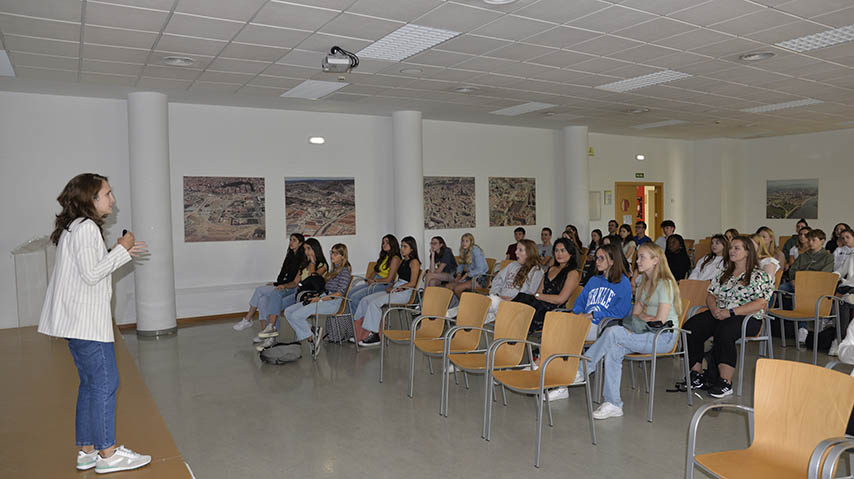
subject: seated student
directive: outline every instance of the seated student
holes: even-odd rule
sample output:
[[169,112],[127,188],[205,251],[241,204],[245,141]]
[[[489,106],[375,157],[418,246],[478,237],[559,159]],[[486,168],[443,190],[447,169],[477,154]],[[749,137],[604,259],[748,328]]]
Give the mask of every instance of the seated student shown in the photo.
[[842,246],[844,243],[841,238],[841,234],[844,230],[849,229],[850,231],[851,227],[845,223],[839,223],[834,227],[830,241],[828,241],[825,247],[831,253],[833,253],[837,247]]
[[834,270],[842,267],[842,266],[849,256],[854,255],[854,232],[850,229],[845,229],[839,234],[840,244],[833,252],[834,260]]
[[838,355],[841,362],[848,364],[854,364],[854,322],[850,322],[843,340],[838,349]]
[[541,236],[542,244],[538,244],[538,253],[541,259],[542,264],[549,264],[552,260],[552,230],[548,227],[544,227],[541,232]]
[[634,241],[638,246],[646,242],[652,242],[652,239],[646,235],[647,225],[644,221],[637,221],[635,224],[635,233]]
[[[706,304],[709,309],[698,314],[687,320],[683,328],[692,332],[688,336],[688,352],[691,371],[691,387],[695,389],[708,389],[711,396],[721,398],[732,395],[732,379],[738,356],[735,341],[740,338],[742,321],[746,316],[761,317],[773,292],[773,279],[760,268],[753,242],[748,237],[738,236],[731,241],[729,252],[730,261],[721,275],[712,279],[708,289]],[[712,355],[718,367],[717,375],[714,371],[703,373],[704,344],[709,337],[714,337]],[[757,335],[761,326],[760,319],[751,319],[747,326],[747,336]]]
[[729,261],[729,242],[722,234],[717,234],[712,237],[709,254],[698,260],[688,279],[693,280],[710,280],[718,275],[724,270],[725,266]]
[[776,272],[782,267],[778,259],[773,256],[769,250],[766,242],[759,234],[755,234],[750,237],[753,243],[756,251],[760,269],[766,272],[772,279],[775,278]]
[[[851,334],[851,329],[854,325],[848,326],[854,310],[854,269],[854,255],[848,255],[842,266],[834,271],[840,274],[840,282],[837,287],[836,294],[842,296],[843,301],[839,306],[840,326],[843,333],[848,332],[843,337],[843,345],[854,343],[854,335]],[[834,338],[834,340],[827,355],[834,356],[839,354],[842,359],[841,347]],[[854,355],[854,348],[850,351]]]
[[740,234],[737,229],[734,228],[730,228],[725,231],[724,235],[727,240],[727,241],[731,242],[733,238],[734,238],[741,235]]
[[[350,283],[352,269],[348,259],[348,251],[346,245],[339,243],[332,246],[330,253],[330,262],[332,266],[324,276],[325,282],[325,294],[292,305],[285,309],[284,316],[294,331],[296,341],[311,340],[312,332],[310,325],[307,321],[308,317],[315,314],[330,315],[339,311],[343,297]],[[317,346],[312,344],[312,349]]]
[[492,303],[487,315],[487,322],[494,321],[500,301],[511,301],[520,293],[531,295],[535,294],[543,276],[543,272],[540,266],[541,262],[538,253],[536,244],[532,240],[522,239],[517,245],[516,255],[517,259],[500,270],[493,280],[489,292]]
[[675,234],[671,234],[667,240],[667,245],[666,256],[669,267],[676,281],[683,279],[688,275],[691,270],[691,264],[684,241],[681,235]]
[[534,294],[520,291],[512,301],[526,303],[536,310],[529,332],[541,330],[543,326],[546,312],[564,306],[578,285],[581,277],[577,269],[579,254],[572,242],[564,238],[559,238],[553,246],[554,265],[547,268]]
[[583,245],[579,235],[577,227],[574,225],[570,224],[566,226],[565,233],[569,233],[569,238],[575,245],[578,251],[582,251]]
[[[621,246],[623,254],[631,266],[631,263],[637,244],[633,237],[632,238],[631,226],[627,224],[622,224],[619,229],[619,235],[621,239]],[[631,275],[631,269],[628,269],[627,274]]]
[[631,310],[632,300],[632,287],[627,277],[619,246],[612,244],[601,246],[596,253],[596,267],[598,274],[590,279],[577,299],[573,308],[573,313],[583,315],[593,323],[588,333],[587,340],[596,340],[598,332],[598,326],[601,320],[607,318],[625,318]]
[[590,278],[595,270],[595,253],[603,242],[602,232],[598,229],[594,229],[591,233],[591,241],[588,246],[587,255],[584,257],[578,260],[580,266],[582,266],[582,277],[583,283],[586,283],[586,278]]
[[431,239],[430,248],[430,264],[429,269],[425,277],[425,286],[440,286],[454,280],[457,267],[457,263],[452,250],[448,248],[444,240],[441,236],[435,236]]
[[457,266],[455,279],[445,286],[453,291],[458,300],[462,293],[468,291],[472,290],[472,279],[476,277],[477,287],[485,287],[488,282],[488,267],[483,250],[476,244],[474,236],[470,233],[464,233],[461,238],[459,254],[460,260]]
[[[620,252],[621,256],[621,261],[624,266],[624,271],[628,272],[632,270],[627,259],[623,253],[622,245],[624,241],[617,235],[608,235],[603,238],[600,245],[600,249],[604,245],[608,244],[612,244],[617,246]],[[593,262],[594,266],[592,270],[592,275],[598,274],[595,265],[595,253],[594,251]],[[585,278],[584,284],[586,284],[586,280]]]
[[351,311],[355,311],[362,299],[366,296],[385,289],[396,280],[398,269],[401,263],[400,247],[397,238],[391,234],[387,234],[382,238],[381,249],[379,256],[375,263],[373,270],[365,280],[365,281],[352,287],[348,295]]
[[[808,240],[809,250],[798,256],[797,258],[789,269],[789,273],[790,281],[780,284],[780,290],[788,292],[794,292],[796,274],[800,271],[816,271],[833,272],[833,255],[824,249],[825,233],[820,229],[814,229],[807,234]],[[798,339],[799,343],[805,343],[808,333],[806,322],[798,322]]]
[[777,246],[773,230],[766,226],[762,226],[756,232],[762,239],[770,256],[776,259],[781,267],[785,262],[785,254],[777,248]]
[[676,228],[675,223],[671,220],[664,220],[660,225],[663,231],[663,235],[656,239],[655,243],[663,250],[667,250],[667,238],[674,233]]
[[[285,296],[269,296],[265,309],[259,312],[268,319],[265,328],[253,339],[253,343],[263,343],[271,346],[275,343],[275,339],[279,334],[280,319],[279,315],[281,311],[296,303],[296,297],[298,290],[294,290],[293,294]],[[307,263],[297,278],[299,285],[313,274],[325,275],[328,268],[327,263],[320,244],[316,238],[307,238],[303,246]]]
[[353,316],[356,321],[362,320],[361,327],[370,332],[368,337],[359,342],[360,346],[370,347],[380,345],[379,331],[382,318],[382,306],[391,303],[405,303],[412,297],[411,289],[417,287],[417,282],[421,266],[417,250],[417,242],[413,237],[408,236],[402,239],[400,249],[402,261],[398,271],[398,278],[396,282],[390,285],[383,291],[377,292],[363,298]]
[[[234,324],[233,329],[237,331],[244,330],[251,327],[255,312],[261,309],[265,311],[269,296],[274,295],[278,297],[277,302],[281,302],[281,298],[296,293],[296,288],[298,284],[300,271],[308,264],[303,247],[305,240],[303,234],[295,233],[290,235],[287,253],[277,278],[275,282],[263,285],[256,288],[250,301],[250,308],[248,312],[238,323]],[[266,316],[262,313],[259,317],[266,325]]]
[[506,252],[505,259],[510,260],[516,260],[515,254],[516,246],[518,242],[525,238],[526,233],[525,229],[521,227],[517,227],[514,231],[514,236],[515,242],[508,245]]
[[[658,339],[653,352],[653,342],[656,332],[663,327],[677,326],[682,307],[678,283],[670,272],[664,252],[657,244],[647,242],[639,247],[637,266],[641,279],[637,291],[637,300],[634,305],[632,315],[624,320],[623,325],[607,328],[603,333],[584,354],[592,359],[588,366],[588,372],[594,371],[600,360],[604,358],[604,401],[593,414],[594,419],[604,419],[623,416],[620,390],[623,359],[627,354],[635,353],[650,354],[654,352],[661,353],[670,351],[677,340],[679,333],[672,331],[663,332]],[[584,380],[582,366],[578,365],[577,380]]]
[[788,265],[792,259],[790,253],[793,247],[797,247],[799,238],[798,236],[802,229],[810,227],[807,223],[806,219],[802,218],[797,221],[795,229],[796,234],[788,239],[787,240],[782,247],[782,250],[785,256]]
[[802,228],[798,233],[798,235],[788,240],[786,244],[793,240],[795,241],[795,245],[790,248],[787,253],[788,262],[787,263],[785,269],[788,270],[800,254],[802,254],[809,250],[808,238],[808,234],[812,229],[807,226]]
[[608,230],[608,235],[617,235],[618,233],[619,225],[617,221],[612,219],[613,220],[609,220],[607,228]]

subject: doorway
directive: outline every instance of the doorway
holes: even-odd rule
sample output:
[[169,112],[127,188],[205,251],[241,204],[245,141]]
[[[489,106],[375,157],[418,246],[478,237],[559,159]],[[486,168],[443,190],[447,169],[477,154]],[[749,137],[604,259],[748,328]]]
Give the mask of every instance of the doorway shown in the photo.
[[615,219],[621,224],[630,224],[634,233],[634,223],[642,219],[647,225],[647,233],[653,240],[662,235],[660,224],[663,218],[663,182],[615,182]]

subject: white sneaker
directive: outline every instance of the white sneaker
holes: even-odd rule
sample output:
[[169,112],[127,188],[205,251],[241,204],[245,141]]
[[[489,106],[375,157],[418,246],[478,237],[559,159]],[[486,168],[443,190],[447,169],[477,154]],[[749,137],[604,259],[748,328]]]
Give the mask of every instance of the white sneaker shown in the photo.
[[128,449],[123,446],[119,446],[109,458],[98,457],[95,468],[96,473],[102,474],[135,469],[146,465],[151,462],[151,456],[143,455],[134,452]]
[[256,351],[260,352],[275,345],[277,341],[278,340],[274,337],[270,337],[265,339],[260,343],[255,346]]
[[843,296],[843,300],[849,304],[850,304],[854,305],[854,293],[850,293]]
[[527,371],[535,371],[539,369],[539,366],[536,362],[531,365],[528,365],[522,368],[522,370]]
[[457,370],[456,369],[453,364],[449,364],[448,367],[447,372],[449,373],[453,373]]
[[274,322],[270,322],[262,331],[258,333],[258,338],[269,338],[278,336],[279,333],[276,328]]
[[569,397],[568,387],[559,387],[548,391],[547,395],[549,403],[550,402],[565,399]]
[[77,459],[77,463],[76,468],[79,470],[88,470],[96,466],[98,451],[94,450],[89,453],[85,453],[81,450],[78,450]]
[[802,344],[806,342],[808,334],[808,330],[805,328],[799,328],[798,331],[798,342]]
[[250,328],[252,325],[252,321],[244,317],[241,321],[233,325],[233,329],[236,331],[241,331]]
[[572,384],[573,385],[583,384],[585,380],[584,374],[579,370],[577,373],[575,378]]
[[838,356],[839,343],[837,339],[834,339],[831,344],[828,354],[830,356]]
[[593,418],[598,420],[614,417],[619,417],[623,416],[623,412],[622,408],[614,405],[608,402],[603,402],[596,411],[593,412]]
[[456,317],[458,313],[458,307],[454,307],[447,310],[447,317],[453,318],[457,318]]

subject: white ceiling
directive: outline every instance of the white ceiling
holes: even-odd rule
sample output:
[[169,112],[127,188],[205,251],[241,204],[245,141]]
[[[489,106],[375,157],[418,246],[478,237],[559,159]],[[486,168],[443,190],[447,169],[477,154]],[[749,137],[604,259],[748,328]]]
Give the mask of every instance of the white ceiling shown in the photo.
[[[502,7],[475,0],[0,0],[0,48],[7,50],[17,77],[0,77],[0,89],[119,98],[136,89],[163,90],[175,101],[365,114],[386,114],[399,109],[419,109],[426,118],[544,127],[585,124],[596,132],[692,139],[704,138],[769,136],[849,128],[854,117],[854,42],[799,54],[776,47],[774,43],[854,23],[854,0],[520,0]],[[407,23],[464,32],[458,37],[399,63],[367,59],[345,79],[350,85],[321,100],[312,101],[278,97],[305,79],[336,81],[338,75],[321,73],[320,60],[333,44],[355,52]],[[693,74],[688,78],[620,94],[592,87],[667,69]],[[509,118],[488,113],[529,101],[558,105],[549,109]],[[810,98],[824,103],[766,113],[746,113],[742,109]],[[196,64],[188,68],[162,66],[161,57],[175,54],[196,58]],[[739,54],[759,50],[776,52],[775,58],[753,63],[739,61]],[[655,128],[635,127],[678,120],[680,124]],[[473,93],[463,94],[453,91],[463,85],[477,87]],[[401,73],[404,68],[420,68],[418,75]]]

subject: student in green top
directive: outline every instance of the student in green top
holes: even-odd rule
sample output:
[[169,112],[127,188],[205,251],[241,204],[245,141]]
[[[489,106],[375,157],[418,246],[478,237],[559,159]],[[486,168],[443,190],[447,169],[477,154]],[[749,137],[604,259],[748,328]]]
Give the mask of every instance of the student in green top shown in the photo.
[[[678,285],[670,271],[664,251],[653,242],[644,242],[638,248],[637,268],[642,277],[637,290],[637,297],[631,317],[624,320],[623,327],[608,327],[586,353],[593,365],[587,367],[591,372],[601,359],[605,358],[604,393],[605,401],[593,414],[594,419],[604,419],[623,415],[620,391],[623,358],[628,354],[633,353],[649,354],[653,352],[653,340],[658,329],[665,326],[679,326],[678,319],[682,309]],[[672,349],[677,336],[673,331],[665,331],[659,337],[655,347],[656,352],[666,352]],[[575,381],[584,380],[580,367]]]

